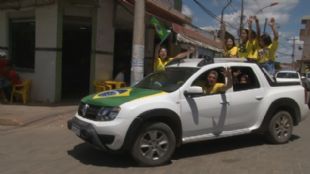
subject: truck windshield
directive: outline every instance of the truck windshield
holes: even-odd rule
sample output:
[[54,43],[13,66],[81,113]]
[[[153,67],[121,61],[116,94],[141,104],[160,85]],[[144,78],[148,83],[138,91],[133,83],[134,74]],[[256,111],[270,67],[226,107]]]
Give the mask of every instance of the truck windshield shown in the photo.
[[153,73],[144,78],[143,80],[138,83],[135,87],[140,88],[150,89],[161,90],[167,92],[172,92],[176,90],[183,85],[190,76],[196,72],[199,68],[183,68],[179,67],[177,68],[168,68],[164,71]]

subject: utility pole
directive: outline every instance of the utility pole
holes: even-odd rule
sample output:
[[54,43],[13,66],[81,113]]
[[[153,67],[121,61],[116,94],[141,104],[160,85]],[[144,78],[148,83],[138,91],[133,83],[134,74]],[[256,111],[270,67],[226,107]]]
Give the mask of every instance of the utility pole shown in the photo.
[[131,85],[134,84],[142,79],[143,79],[144,71],[144,59],[145,39],[145,0],[136,0],[135,3],[134,12],[133,41],[132,53],[131,68]]
[[[240,30],[242,30],[243,29],[243,9],[245,8],[243,7],[243,0],[241,0],[241,13],[240,13],[240,29],[239,29],[239,33],[240,33]],[[240,34],[239,34],[240,35]]]
[[220,38],[221,36],[221,40],[224,44],[225,36],[225,32],[227,31],[224,31],[224,26],[223,28],[224,22],[224,10],[231,4],[232,0],[229,0],[228,2],[224,7],[221,12],[221,21],[220,19],[221,25],[221,33]]
[[294,37],[292,40],[293,40],[292,51],[292,69],[295,70],[295,44],[296,42],[294,41],[298,40]]
[[296,42],[297,38],[293,37],[293,38],[287,40],[292,40],[293,41],[292,48],[292,55],[291,56],[292,60],[291,65],[292,63],[292,70],[295,70],[295,52]]

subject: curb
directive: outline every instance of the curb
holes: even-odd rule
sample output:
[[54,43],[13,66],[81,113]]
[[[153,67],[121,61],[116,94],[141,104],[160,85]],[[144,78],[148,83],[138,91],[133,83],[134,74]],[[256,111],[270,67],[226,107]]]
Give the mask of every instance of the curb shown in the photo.
[[23,123],[19,122],[15,119],[0,118],[0,126],[21,126],[22,124]]
[[21,120],[14,118],[0,118],[0,126],[26,126],[39,121],[52,117],[63,114],[73,113],[77,110],[73,109],[71,110],[64,111],[62,112],[54,113],[46,115],[38,116],[33,117],[26,120]]

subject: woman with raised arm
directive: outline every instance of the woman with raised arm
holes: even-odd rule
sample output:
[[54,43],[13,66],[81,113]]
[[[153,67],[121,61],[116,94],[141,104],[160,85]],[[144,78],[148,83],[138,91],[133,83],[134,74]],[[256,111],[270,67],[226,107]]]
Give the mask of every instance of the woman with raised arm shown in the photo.
[[278,40],[279,36],[277,30],[276,31],[276,26],[275,19],[272,17],[269,22],[269,26],[270,26],[274,36],[272,40],[269,34],[263,33],[265,34],[261,35],[259,42],[259,47],[258,54],[259,62],[262,66],[264,68],[272,75],[275,73],[275,66],[274,62],[275,62],[276,53],[278,46]]
[[154,70],[154,72],[163,71],[165,70],[165,66],[170,62],[173,60],[177,59],[181,59],[184,58],[189,57],[190,54],[194,53],[195,50],[194,47],[190,47],[187,51],[180,53],[174,57],[168,57],[167,49],[163,47],[160,47],[159,43],[156,47],[155,52]]

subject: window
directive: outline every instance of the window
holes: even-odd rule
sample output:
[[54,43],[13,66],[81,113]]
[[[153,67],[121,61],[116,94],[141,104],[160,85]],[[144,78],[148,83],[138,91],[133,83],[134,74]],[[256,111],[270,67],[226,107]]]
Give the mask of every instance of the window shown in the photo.
[[222,87],[225,83],[225,78],[223,74],[224,68],[225,67],[220,67],[218,68],[210,69],[202,74],[196,79],[194,81],[191,86],[199,86],[203,88],[205,94],[209,95],[212,94],[216,94],[223,93],[222,88],[224,87]]
[[251,68],[249,67],[232,67],[233,85],[234,92],[235,91],[247,90],[252,89],[259,88],[260,86],[257,78],[255,74]]
[[33,70],[34,68],[35,42],[35,24],[34,19],[12,19],[10,22],[10,51],[11,59],[14,65],[18,68],[29,70]]
[[167,92],[172,92],[176,90],[184,84],[191,75],[195,73],[198,69],[199,68],[184,68],[178,67],[180,68],[166,68],[166,70],[150,74],[138,83],[135,87],[140,88],[148,89],[161,90]]

